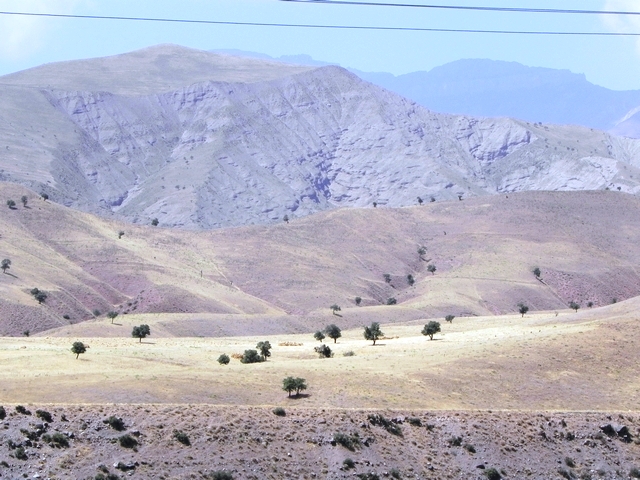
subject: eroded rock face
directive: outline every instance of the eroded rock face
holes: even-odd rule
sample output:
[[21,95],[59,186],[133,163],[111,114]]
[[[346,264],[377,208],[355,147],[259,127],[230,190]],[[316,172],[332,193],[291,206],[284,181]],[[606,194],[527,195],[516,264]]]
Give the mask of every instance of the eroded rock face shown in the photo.
[[[92,211],[113,212],[135,222],[157,217],[163,225],[191,228],[207,228],[279,221],[285,216],[300,216],[337,207],[378,205],[398,206],[415,205],[417,197],[445,199],[523,190],[571,190],[619,188],[634,194],[638,189],[640,141],[611,137],[604,133],[578,127],[551,127],[505,119],[481,119],[433,113],[401,97],[367,83],[333,65],[259,83],[202,82],[164,93],[134,97],[101,92],[73,92],[56,89],[41,90],[49,105],[57,110],[57,130],[64,130],[67,141],[55,141],[43,151],[54,158],[48,168],[56,182],[47,185],[60,202]],[[27,173],[19,169],[6,179],[27,184]],[[30,146],[32,156],[39,156],[37,144]]]

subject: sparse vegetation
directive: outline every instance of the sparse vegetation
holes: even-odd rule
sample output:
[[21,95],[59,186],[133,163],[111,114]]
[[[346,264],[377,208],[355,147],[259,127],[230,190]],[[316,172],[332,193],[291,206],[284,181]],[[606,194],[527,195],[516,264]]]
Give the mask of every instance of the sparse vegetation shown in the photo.
[[407,277],[407,283],[411,286],[413,286],[415,284],[415,280],[412,274],[408,274]]
[[263,360],[262,356],[259,354],[257,350],[253,349],[247,349],[242,356],[241,360],[240,358],[241,363],[245,364],[258,363],[262,362]]
[[0,406],[0,420],[4,420],[6,417],[6,411],[4,407],[2,406]]
[[139,342],[141,343],[141,340],[146,337],[151,335],[150,327],[145,324],[143,324],[139,326],[134,326],[132,330],[132,337],[137,338],[139,338]]
[[355,298],[355,303],[357,306],[361,306],[360,305],[362,301],[362,298],[358,296],[356,297]]
[[14,458],[25,461],[29,458],[25,450],[21,445],[20,447],[16,448],[13,453]]
[[343,460],[343,467],[348,470],[351,469],[355,468],[355,463],[351,458],[347,458]]
[[635,467],[634,467],[630,469],[629,476],[633,478],[639,478],[640,480],[640,469]]
[[294,390],[296,392],[296,396],[299,396],[301,391],[306,390],[307,388],[306,380],[302,378],[289,376],[283,379],[283,390],[288,392],[288,396],[291,397],[291,394]]
[[222,354],[218,357],[217,362],[221,365],[228,365],[230,362],[230,358],[229,356],[225,354]]
[[224,470],[218,470],[220,471],[215,471],[210,473],[207,477],[211,480],[233,480],[233,476],[231,472]]
[[20,414],[27,415],[31,415],[31,412],[21,405],[18,405],[15,407],[15,411]]
[[427,252],[426,248],[424,246],[420,246],[419,248],[418,246],[417,252],[419,256],[420,260],[424,260],[424,256]]
[[573,301],[569,303],[569,307],[577,312],[580,307],[580,305],[574,301]]
[[43,201],[47,201],[49,198],[48,194],[44,193],[41,193],[40,195],[43,200]]
[[536,278],[540,278],[541,274],[541,270],[537,267],[535,267],[532,271]]
[[427,271],[433,274],[435,274],[435,273],[437,269],[435,265],[433,264],[429,264],[427,267]]
[[573,459],[573,458],[567,456],[564,460],[565,464],[566,465],[571,468],[575,468],[576,465],[574,460]]
[[587,301],[587,306],[588,308],[592,308],[594,306],[594,302],[590,301],[588,303]]
[[153,218],[151,222],[151,225],[154,226],[158,226],[159,222],[158,218]]
[[51,446],[55,448],[69,448],[69,443],[68,439],[63,433],[57,432],[52,435],[46,434],[42,435],[42,440],[47,443]]
[[361,446],[361,441],[357,431],[352,434],[346,434],[338,432],[333,435],[333,442],[351,451],[354,451]]
[[107,317],[112,320],[111,321],[112,325],[114,323],[114,319],[118,316],[118,312],[114,311],[110,311],[107,313]]
[[9,209],[15,209],[15,205],[16,205],[15,201],[11,199],[10,199],[6,202]]
[[519,309],[518,310],[522,317],[529,311],[529,307],[523,303],[519,303],[518,306]]
[[332,309],[332,314],[335,315],[337,315],[336,311],[337,312],[341,311],[341,307],[339,305],[335,304],[334,304],[330,306],[331,311]]
[[380,337],[384,336],[384,334],[381,330],[378,322],[374,322],[369,326],[365,326],[363,334],[365,339],[373,341],[373,345],[375,346],[376,342]]
[[318,331],[314,333],[314,339],[315,339],[321,342],[326,338],[324,333],[322,331]]
[[476,449],[475,449],[474,445],[470,444],[466,443],[463,448],[468,451],[468,452],[473,454],[476,453]]
[[382,427],[388,432],[394,435],[398,436],[402,436],[402,431],[399,425],[387,419],[381,414],[369,414],[368,417],[369,422],[373,425]]
[[422,422],[420,418],[414,417],[409,417],[408,416],[407,421],[411,426],[420,427],[422,426]]
[[454,320],[455,316],[450,314],[445,316],[445,321],[450,323]]
[[11,263],[12,263],[10,259],[3,259],[0,263],[0,267],[5,274],[6,274],[6,270],[10,269]]
[[441,326],[439,322],[434,321],[430,321],[429,323],[425,325],[421,333],[426,336],[429,336],[430,340],[433,340],[433,336],[437,333],[441,331]]
[[96,309],[95,308],[92,312],[92,314],[96,317],[100,316],[101,314],[100,310]]
[[267,361],[267,358],[271,355],[270,351],[272,347],[269,341],[260,341],[256,346],[256,347],[262,358],[262,361]]
[[385,282],[390,284],[392,279],[391,280],[391,275],[387,273],[386,272],[383,276]]
[[125,430],[126,427],[124,422],[123,419],[112,415],[105,420],[104,419],[104,423],[108,424],[110,427],[117,431],[121,431]]
[[173,433],[173,438],[175,439],[182,444],[186,446],[190,446],[191,445],[190,440],[187,434],[182,431],[178,430],[174,430]]
[[423,200],[422,198],[418,196],[417,199],[418,204],[421,205],[423,204]]
[[343,355],[344,357],[348,357],[355,356],[355,352],[351,350],[344,352]]
[[321,345],[314,348],[315,352],[319,354],[320,358],[329,358],[333,357],[333,353],[328,345],[324,344]]
[[288,215],[285,214],[283,218],[283,220],[285,223],[289,223],[289,219]]
[[396,305],[397,303],[397,299],[395,297],[391,297],[387,299],[386,305],[390,306],[392,305]]
[[76,359],[78,359],[80,354],[82,354],[86,352],[86,347],[83,342],[77,341],[75,342],[74,342],[71,349],[72,353],[76,354]]
[[334,324],[331,324],[326,327],[325,326],[324,332],[326,336],[334,340],[334,343],[336,343],[338,338],[342,337],[341,330],[341,329]]
[[28,202],[28,197],[25,195],[24,194],[21,198],[21,202],[23,205],[23,207],[26,207]]
[[127,434],[120,436],[118,439],[118,443],[124,448],[129,448],[131,449],[137,447],[138,443],[138,441],[132,436],[128,434]]
[[286,416],[286,412],[284,408],[282,407],[276,407],[271,411],[277,416]]
[[125,232],[121,230],[118,233],[118,239],[121,239],[123,235],[124,237],[125,233]]
[[49,423],[53,422],[53,418],[50,412],[43,410],[40,409],[36,410],[36,416]]
[[494,468],[489,468],[484,471],[484,475],[486,476],[488,480],[500,480],[503,478],[502,477],[499,471]]
[[452,436],[448,441],[449,446],[454,447],[460,447],[462,444],[462,437],[460,436]]

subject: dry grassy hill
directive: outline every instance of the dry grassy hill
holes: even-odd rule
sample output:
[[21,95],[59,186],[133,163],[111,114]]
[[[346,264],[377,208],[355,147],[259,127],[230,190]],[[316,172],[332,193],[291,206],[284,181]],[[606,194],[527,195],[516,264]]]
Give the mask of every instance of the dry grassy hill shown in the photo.
[[[0,199],[16,199],[16,209],[0,208],[0,257],[12,259],[12,266],[0,279],[0,332],[6,335],[40,331],[93,318],[92,310],[126,313],[183,313],[167,325],[167,335],[209,336],[310,331],[331,320],[347,328],[359,326],[373,319],[388,323],[429,317],[482,315],[516,312],[518,302],[524,302],[533,310],[564,310],[573,299],[585,308],[588,301],[600,306],[640,294],[640,279],[636,272],[640,241],[637,229],[640,202],[635,197],[615,192],[525,193],[442,203],[399,209],[344,209],[266,227],[247,227],[208,232],[186,232],[156,227],[128,225],[110,221],[44,201],[30,191],[11,184],[1,184]],[[44,305],[39,305],[28,292],[35,287],[50,294]],[[333,316],[328,307],[337,302],[342,308],[341,317]],[[539,282],[531,272],[536,265],[543,271]],[[421,260],[417,252],[421,245],[428,251]],[[20,204],[21,195],[28,196],[27,209]],[[396,298],[398,305],[384,306],[389,298]],[[411,287],[406,280],[410,273],[417,282]],[[354,306],[355,296],[362,297],[362,307]],[[434,274],[427,272],[428,263],[437,266]],[[391,283],[385,283],[384,274],[391,274]]]

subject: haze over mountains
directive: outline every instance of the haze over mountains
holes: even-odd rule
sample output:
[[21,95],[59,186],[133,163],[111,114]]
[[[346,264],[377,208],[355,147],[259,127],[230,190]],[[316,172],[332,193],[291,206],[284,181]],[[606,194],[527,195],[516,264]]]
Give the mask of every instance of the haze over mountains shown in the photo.
[[335,66],[314,68],[216,54],[165,45],[113,57],[48,65],[0,78],[0,160],[3,166],[0,179],[23,184],[68,206],[143,223],[157,217],[162,225],[190,228],[208,228],[280,221],[285,214],[294,217],[343,206],[362,207],[374,204],[397,207],[415,204],[419,196],[426,201],[526,190],[590,190],[611,188],[635,194],[640,188],[640,141],[621,138],[583,127],[534,124],[503,118],[496,119],[437,114]]

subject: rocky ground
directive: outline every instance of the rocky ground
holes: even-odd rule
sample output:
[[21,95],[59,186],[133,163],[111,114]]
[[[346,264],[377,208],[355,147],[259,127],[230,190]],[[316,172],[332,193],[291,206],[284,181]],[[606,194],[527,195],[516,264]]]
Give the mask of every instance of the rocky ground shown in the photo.
[[[640,416],[639,412],[611,413],[452,411],[379,411],[335,409],[306,409],[295,405],[298,400],[284,396],[281,403],[285,415],[275,415],[273,407],[223,407],[204,405],[48,405],[3,406],[7,414],[0,424],[0,478],[99,479],[133,478],[178,479],[221,478],[247,479],[320,478],[334,479],[351,478],[479,479],[488,478],[522,479],[623,479],[640,477]],[[232,476],[214,475],[223,471]]]

